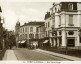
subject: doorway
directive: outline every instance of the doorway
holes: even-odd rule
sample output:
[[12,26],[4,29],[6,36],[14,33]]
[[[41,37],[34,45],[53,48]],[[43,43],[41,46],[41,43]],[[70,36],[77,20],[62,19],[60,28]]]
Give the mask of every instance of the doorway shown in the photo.
[[74,47],[75,45],[75,39],[67,39],[67,46],[70,47]]

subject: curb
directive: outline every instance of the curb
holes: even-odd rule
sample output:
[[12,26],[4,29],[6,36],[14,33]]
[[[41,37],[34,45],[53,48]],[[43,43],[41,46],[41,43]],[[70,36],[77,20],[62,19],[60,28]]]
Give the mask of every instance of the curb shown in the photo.
[[[56,57],[63,58],[63,59],[66,59],[70,61],[77,61],[76,59],[66,58],[66,57],[62,57],[63,56],[55,55],[55,54],[53,54],[54,52],[50,52],[45,50],[41,50],[41,49],[36,49],[37,51],[40,51],[48,54],[53,56],[56,56]],[[78,61],[81,61],[81,59],[79,58],[78,59],[80,59],[80,60],[78,60]],[[68,56],[67,54],[66,56]],[[56,53],[57,54],[57,53]],[[59,54],[59,53],[58,53]],[[63,55],[63,54],[62,55]],[[70,56],[69,57],[70,57]],[[77,58],[77,57],[76,57]]]

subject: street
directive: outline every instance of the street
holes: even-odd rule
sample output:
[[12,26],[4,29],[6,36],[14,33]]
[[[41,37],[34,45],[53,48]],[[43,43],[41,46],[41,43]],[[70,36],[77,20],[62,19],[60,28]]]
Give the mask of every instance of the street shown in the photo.
[[49,60],[56,61],[67,61],[67,60],[62,58],[56,57],[52,55],[40,52],[34,49],[35,50],[32,50],[24,48],[16,48],[18,49],[14,49],[14,52],[18,60],[39,60],[46,61],[44,60],[48,61],[46,60],[51,61]]

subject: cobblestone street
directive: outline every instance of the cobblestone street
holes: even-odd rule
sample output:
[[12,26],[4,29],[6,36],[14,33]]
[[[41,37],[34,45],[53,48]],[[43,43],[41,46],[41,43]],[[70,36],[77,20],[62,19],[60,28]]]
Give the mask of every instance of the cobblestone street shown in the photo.
[[61,58],[53,56],[54,55],[50,55],[45,53],[39,52],[35,50],[31,50],[23,48],[19,48],[14,50],[16,56],[18,60],[44,60],[42,61],[47,60],[60,61],[64,61],[62,60],[66,61],[66,59]]

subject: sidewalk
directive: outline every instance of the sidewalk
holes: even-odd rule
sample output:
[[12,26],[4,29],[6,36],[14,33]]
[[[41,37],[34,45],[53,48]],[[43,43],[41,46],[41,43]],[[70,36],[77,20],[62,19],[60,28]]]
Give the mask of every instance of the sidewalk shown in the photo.
[[16,60],[17,62],[17,57],[15,55],[13,50],[6,50],[5,54],[3,58],[3,61],[7,60],[8,61],[12,61]]
[[81,58],[70,56],[62,54],[52,52],[40,49],[36,49],[37,51],[46,53],[59,57],[63,58],[74,61],[81,61]]

